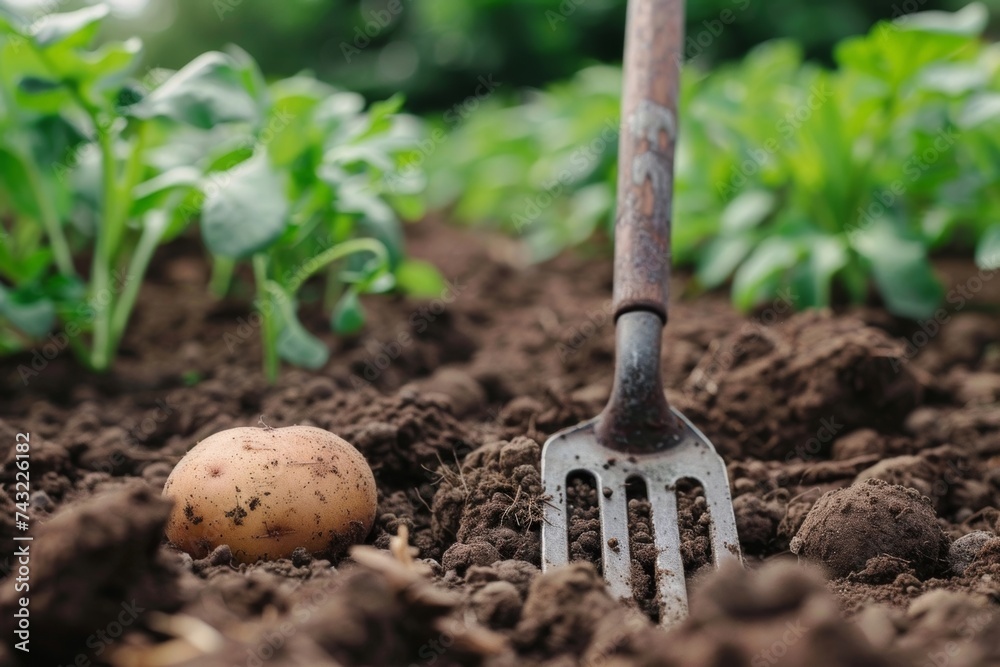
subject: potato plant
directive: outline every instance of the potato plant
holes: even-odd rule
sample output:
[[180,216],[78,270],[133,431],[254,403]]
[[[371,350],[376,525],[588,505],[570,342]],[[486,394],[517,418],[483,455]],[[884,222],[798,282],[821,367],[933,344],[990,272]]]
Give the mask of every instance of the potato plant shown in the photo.
[[[836,47],[836,70],[804,62],[800,47],[787,41],[766,42],[738,63],[705,73],[689,66],[682,80],[680,138],[676,167],[673,240],[675,261],[693,267],[703,289],[731,282],[733,302],[743,310],[773,298],[784,288],[792,288],[801,307],[829,305],[836,285],[852,301],[863,301],[873,285],[890,311],[903,316],[926,317],[939,305],[944,291],[930,268],[929,254],[946,248],[974,254],[981,268],[1000,268],[1000,48],[982,40],[988,12],[974,3],[957,13],[923,12],[876,25],[868,35],[846,39]],[[569,82],[529,95],[522,105],[504,106],[497,100],[473,116],[433,155],[431,203],[451,206],[467,222],[492,222],[524,237],[540,259],[591,238],[596,230],[612,229],[620,72],[607,66],[585,70]]]
[[327,349],[301,326],[296,312],[308,278],[321,273],[335,331],[356,330],[362,319],[357,294],[398,289],[426,293],[438,289],[441,279],[431,267],[403,259],[398,211],[419,216],[419,175],[390,179],[420,133],[416,120],[399,114],[400,98],[366,107],[363,99],[301,75],[267,84],[251,56],[236,48],[203,54],[177,72],[153,70],[138,78],[139,40],[91,45],[108,11],[102,4],[29,22],[0,3],[0,215],[3,237],[0,247],[0,354],[29,348],[58,328],[54,339],[69,346],[88,367],[102,372],[111,366],[133,310],[148,266],[157,248],[187,232],[195,219],[214,266],[212,289],[225,294],[238,262],[251,262],[263,324],[261,328],[266,372],[273,380],[280,358],[313,368],[325,362]]

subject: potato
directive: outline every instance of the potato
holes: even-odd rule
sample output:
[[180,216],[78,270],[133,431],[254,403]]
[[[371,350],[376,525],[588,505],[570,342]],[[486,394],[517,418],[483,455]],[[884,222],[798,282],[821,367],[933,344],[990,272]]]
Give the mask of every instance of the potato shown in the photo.
[[305,425],[280,428],[239,427],[219,432],[198,443],[179,462],[166,481],[163,494],[175,503],[165,531],[170,543],[200,559],[220,545],[228,544],[238,562],[289,557],[298,546],[318,554],[333,556],[343,552],[349,545],[362,541],[370,531],[376,514],[377,494],[373,473],[361,453],[345,440],[325,430]]

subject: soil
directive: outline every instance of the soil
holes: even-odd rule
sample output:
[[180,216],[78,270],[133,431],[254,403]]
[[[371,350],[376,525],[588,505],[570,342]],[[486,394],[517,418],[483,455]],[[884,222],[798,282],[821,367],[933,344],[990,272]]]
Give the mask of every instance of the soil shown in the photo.
[[[0,363],[0,456],[4,491],[14,488],[16,433],[31,436],[30,658],[3,642],[0,664],[224,665],[536,665],[550,667],[577,665],[988,665],[1000,659],[1000,319],[986,311],[1000,302],[1000,281],[982,281],[973,299],[949,302],[944,320],[915,323],[896,320],[877,307],[792,314],[790,293],[748,317],[732,311],[725,294],[696,295],[694,282],[677,276],[662,360],[668,398],[710,437],[727,461],[746,569],[712,569],[705,504],[696,487],[683,488],[678,504],[691,617],[669,632],[655,626],[655,545],[648,502],[630,491],[629,516],[636,602],[611,600],[600,578],[597,490],[583,477],[570,484],[572,565],[541,574],[539,530],[544,499],[539,470],[540,448],[550,434],[598,414],[608,394],[613,363],[610,260],[603,256],[564,255],[539,266],[519,266],[509,241],[426,222],[409,231],[410,253],[438,264],[450,283],[439,299],[417,301],[395,296],[366,298],[367,328],[353,338],[324,337],[333,351],[327,367],[315,372],[287,368],[273,387],[262,380],[257,332],[241,291],[221,303],[206,295],[207,265],[193,243],[160,252],[113,374],[95,378],[45,347]],[[172,468],[195,443],[227,427],[306,424],[330,430],[357,446],[374,468],[380,507],[366,546],[341,557],[298,549],[290,559],[241,565],[225,545],[199,560],[173,549],[162,537],[170,506],[159,495]],[[13,637],[18,562],[6,556],[0,606],[2,633]],[[0,493],[0,540],[15,545],[14,500]],[[946,285],[966,285],[971,268],[953,261],[940,266]],[[312,331],[325,331],[326,317],[308,308],[303,320]]]
[[810,510],[790,545],[790,550],[801,557],[823,563],[833,576],[848,577],[855,573],[868,578],[881,578],[886,567],[893,571],[892,563],[899,563],[901,568],[911,570],[925,578],[943,569],[949,542],[938,524],[931,501],[912,487],[891,484],[879,478],[869,478],[842,489],[827,492]]

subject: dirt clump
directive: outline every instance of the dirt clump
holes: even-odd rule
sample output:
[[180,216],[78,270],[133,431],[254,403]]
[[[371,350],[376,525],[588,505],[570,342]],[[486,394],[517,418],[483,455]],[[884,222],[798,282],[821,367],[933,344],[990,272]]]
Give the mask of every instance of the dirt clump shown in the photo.
[[477,443],[466,427],[452,415],[450,405],[436,401],[434,396],[407,390],[386,396],[367,389],[356,391],[336,391],[326,398],[310,400],[304,392],[286,391],[264,402],[265,415],[275,414],[277,424],[310,422],[343,438],[358,448],[370,463],[381,488],[405,489],[424,482],[430,477],[429,469],[437,467],[442,460],[452,461],[470,451]]
[[699,426],[727,458],[810,459],[827,456],[835,437],[865,427],[881,430],[897,428],[921,397],[921,386],[903,362],[904,347],[880,330],[848,317],[834,318],[828,313],[806,311],[772,327],[738,331],[720,342],[714,354],[706,355],[685,384],[681,408]]
[[652,626],[646,618],[637,612],[624,607],[610,597],[600,576],[590,563],[577,563],[542,574],[532,584],[522,612],[522,619],[515,629],[513,640],[519,653],[540,660],[560,656],[570,664],[595,664],[599,660],[608,661],[610,656],[627,651],[628,643],[638,634]]
[[986,596],[938,589],[924,593],[910,602],[904,614],[897,614],[891,642],[899,653],[909,658],[908,664],[925,665],[948,665],[952,667],[966,667],[997,664],[1000,660],[1000,610]]
[[783,502],[779,495],[765,498],[752,494],[743,494],[734,499],[733,504],[737,525],[737,530],[742,548],[746,553],[755,555],[767,553],[777,534],[779,525],[787,513],[787,499]]
[[992,594],[996,591],[989,585],[1000,577],[1000,538],[995,538],[985,542],[973,561],[967,568],[965,573],[969,579],[979,579],[986,584],[985,590]]
[[819,499],[810,511],[790,546],[792,552],[804,558],[823,563],[835,577],[843,577],[864,570],[870,559],[887,556],[907,563],[919,576],[926,577],[940,571],[948,546],[948,540],[939,525],[930,501],[912,489],[894,485],[875,478],[840,490],[829,492]]
[[497,628],[512,628],[520,618],[523,601],[522,597],[516,586],[506,581],[495,581],[487,584],[473,593],[470,600],[470,606],[475,612],[477,620],[486,627]]
[[912,488],[923,496],[930,497],[934,496],[934,487],[933,482],[936,476],[936,470],[926,459],[919,456],[908,455],[883,459],[863,471],[855,478],[854,483],[859,484],[869,479],[879,479],[890,484]]
[[479,382],[467,372],[453,367],[443,367],[434,372],[431,376],[412,385],[419,392],[425,394],[437,394],[444,397],[451,409],[452,414],[460,418],[474,416],[482,413],[486,404],[486,394]]
[[[172,611],[180,606],[176,582],[176,562],[159,549],[171,504],[144,485],[140,484],[117,492],[96,497],[58,514],[39,527],[32,542],[23,542],[30,552],[30,615],[32,638],[30,649],[32,658],[51,664],[73,662],[80,654],[92,661],[95,644],[104,646],[110,625],[126,626],[144,624],[144,614],[152,610]],[[0,596],[3,630],[8,637],[13,637],[20,594],[12,585],[5,586]]]
[[661,653],[657,662],[642,663],[697,667],[713,667],[719,665],[811,665],[821,667],[848,665],[889,666],[902,665],[877,651],[857,627],[843,619],[837,601],[826,589],[824,578],[819,571],[798,566],[783,559],[765,564],[760,570],[748,574],[738,567],[728,567],[707,578],[692,598],[689,618],[668,636],[659,640]]
[[351,554],[361,565],[350,570],[329,596],[329,600],[319,606],[302,627],[308,636],[341,664],[402,665],[428,661],[432,657],[439,661],[447,654],[445,663],[451,665],[479,665],[486,656],[504,649],[504,640],[475,623],[465,623],[454,615],[460,605],[460,596],[435,586],[418,565],[401,563],[385,553],[368,548],[356,549]]
[[992,540],[996,539],[993,533],[986,531],[974,531],[955,540],[950,546],[948,553],[948,559],[951,570],[956,574],[960,575],[964,573],[972,563],[976,561],[986,544]]
[[433,533],[439,541],[453,543],[445,553],[444,568],[457,570],[461,574],[471,565],[484,565],[497,560],[514,558],[536,564],[540,562],[540,542],[539,531],[542,513],[542,487],[540,475],[540,448],[534,440],[523,436],[508,442],[496,442],[484,445],[467,456],[458,470],[445,466],[440,467],[440,482],[431,504]]

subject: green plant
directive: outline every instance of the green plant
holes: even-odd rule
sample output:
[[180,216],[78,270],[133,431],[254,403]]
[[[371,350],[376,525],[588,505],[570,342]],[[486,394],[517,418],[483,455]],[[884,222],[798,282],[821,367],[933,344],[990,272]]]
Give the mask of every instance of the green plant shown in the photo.
[[453,205],[457,219],[480,224],[495,224],[526,239],[535,260],[545,259],[565,247],[582,243],[612,217],[616,168],[619,103],[621,84],[620,70],[605,65],[582,70],[571,82],[553,85],[545,91],[531,91],[522,105],[507,106],[495,96],[453,129],[448,139],[430,157],[426,168],[431,175],[427,194],[430,206],[438,208]]
[[[358,327],[362,316],[356,294],[398,288],[419,292],[434,290],[441,281],[431,267],[403,260],[399,222],[391,205],[416,216],[418,179],[393,179],[393,193],[381,186],[408,154],[419,131],[412,119],[397,114],[401,100],[393,99],[364,110],[364,100],[301,75],[267,86],[253,59],[238,49],[203,54],[177,72],[150,71],[141,82],[132,78],[141,45],[135,40],[90,46],[108,10],[103,5],[44,17],[31,24],[0,4],[0,213],[4,235],[0,256],[0,353],[22,349],[62,325],[50,342],[71,346],[82,361],[95,370],[106,370],[113,361],[155,249],[180,235],[196,217],[214,265],[213,290],[224,293],[238,261],[252,260],[262,318],[261,332],[268,377],[275,378],[279,356],[311,367],[325,362],[325,348],[303,329],[296,316],[299,295],[310,276],[325,271],[328,296],[340,298],[333,324],[342,331]],[[78,271],[85,258],[91,259],[88,271]]]
[[[674,214],[674,260],[694,267],[698,284],[709,289],[731,281],[734,303],[744,310],[773,297],[781,287],[792,287],[803,307],[829,305],[836,285],[853,301],[864,301],[872,283],[892,312],[909,317],[927,317],[940,303],[943,291],[932,270],[928,255],[938,249],[973,250],[983,268],[998,268],[1000,256],[1000,47],[980,41],[987,11],[976,3],[956,13],[927,12],[876,25],[867,36],[845,40],[836,48],[837,70],[804,63],[799,47],[785,40],[756,47],[742,62],[707,73],[687,69],[682,80],[680,141],[677,154]],[[600,117],[618,125],[613,109],[620,80],[604,69],[584,71],[568,85],[556,86],[518,107],[485,109],[450,138],[432,167],[435,206],[453,202],[460,218],[491,220],[526,237],[541,257],[589,236],[599,221],[610,229],[610,202],[614,189],[613,145],[562,180],[571,158],[599,136]],[[523,210],[533,202],[530,219],[526,227]]]

